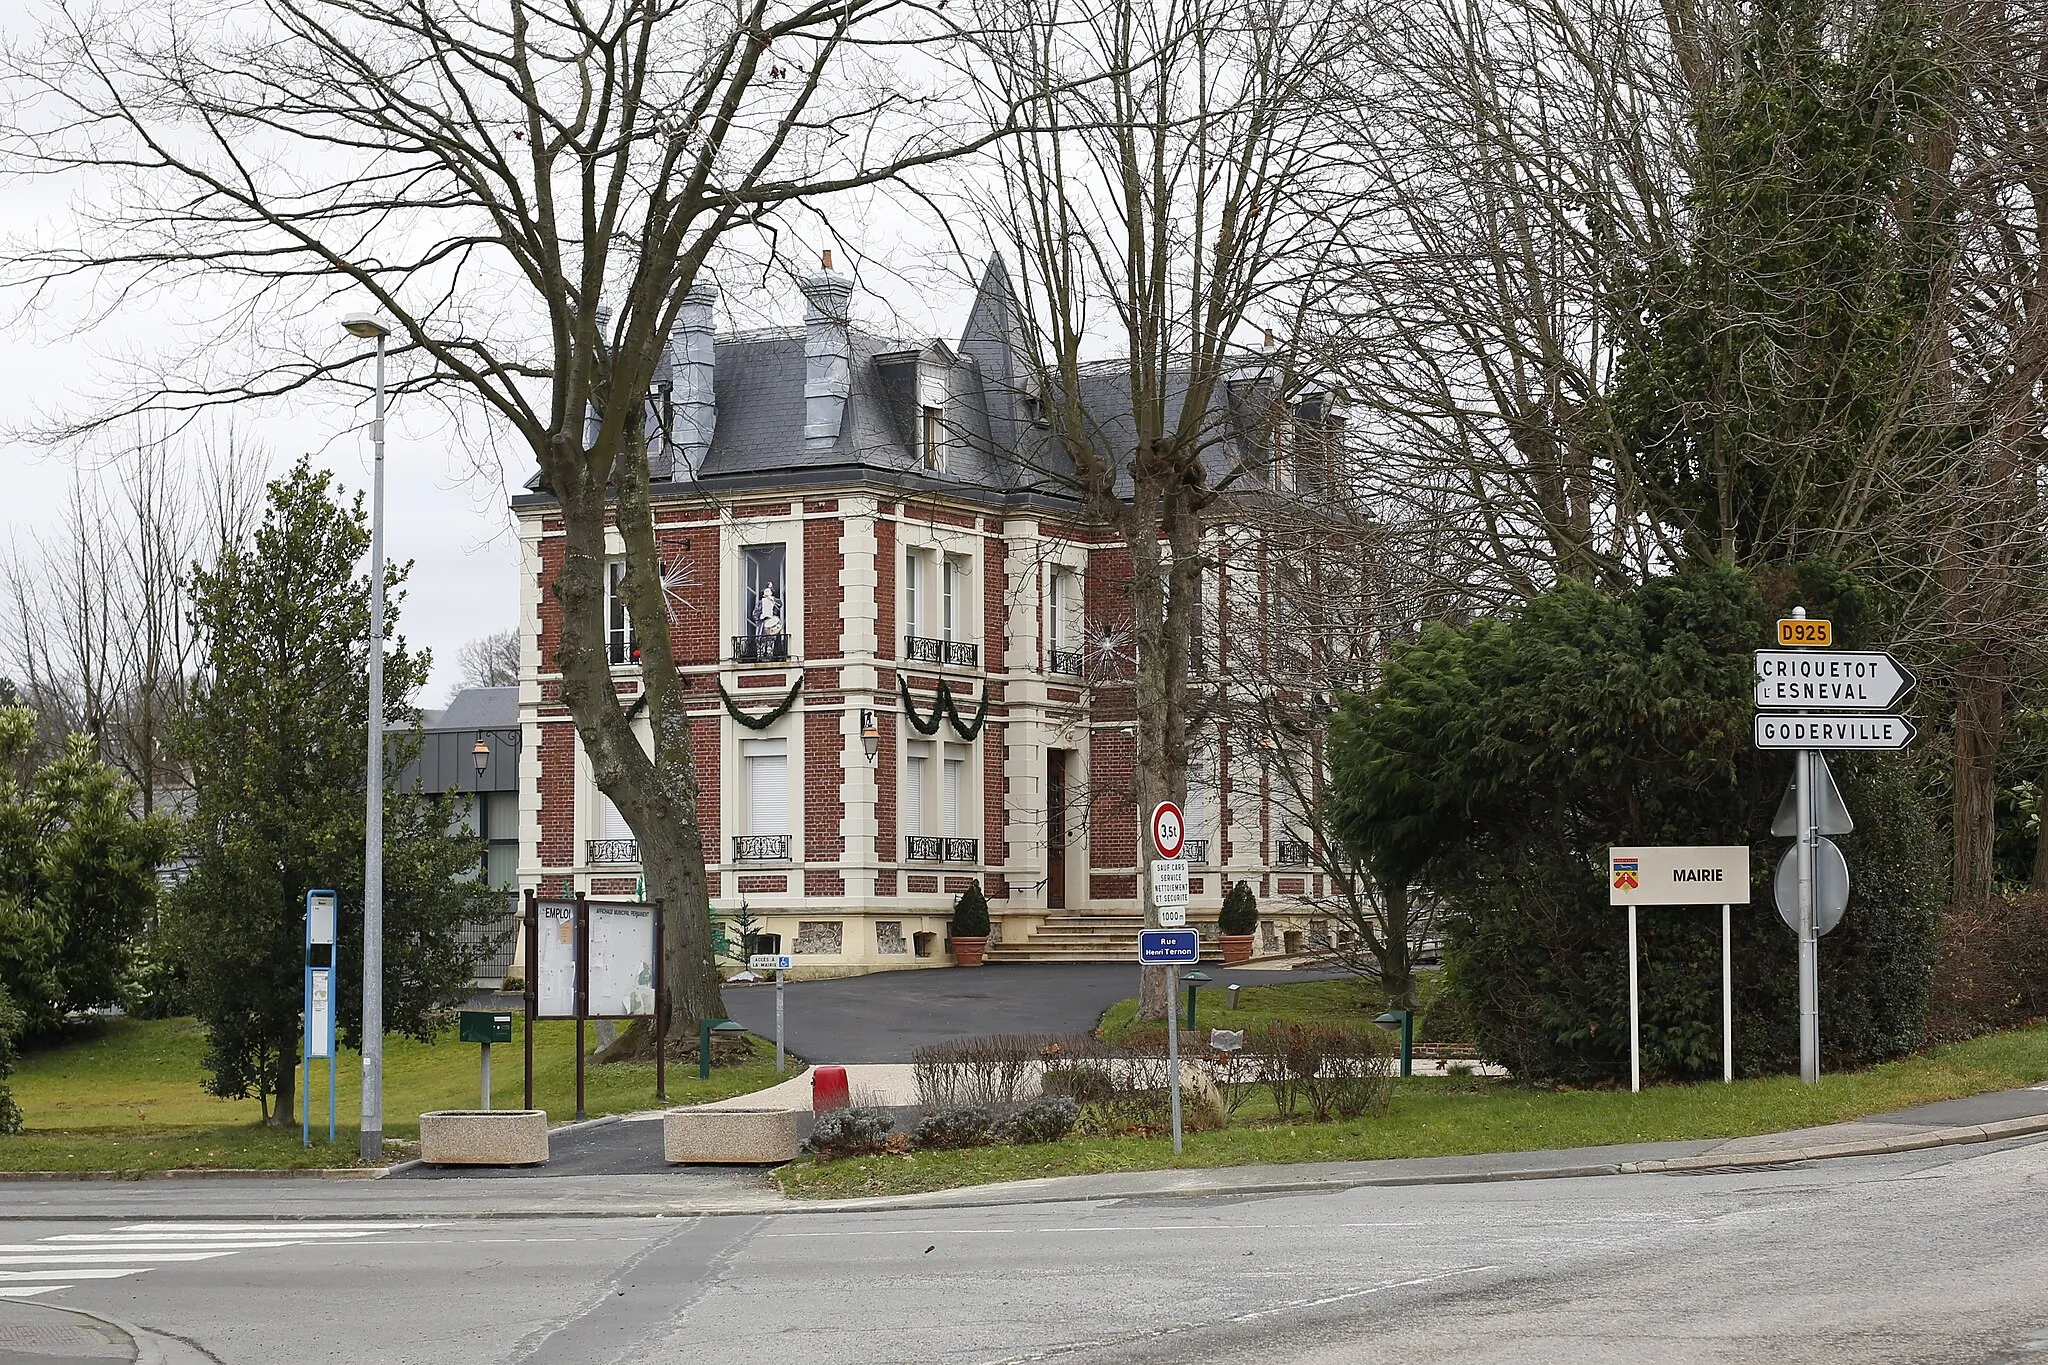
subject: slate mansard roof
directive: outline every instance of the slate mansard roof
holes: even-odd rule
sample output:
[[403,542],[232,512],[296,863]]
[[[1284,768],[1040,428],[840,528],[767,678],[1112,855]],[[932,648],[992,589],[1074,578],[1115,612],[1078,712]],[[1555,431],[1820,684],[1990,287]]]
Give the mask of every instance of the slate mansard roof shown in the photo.
[[[1007,273],[999,257],[988,264],[958,343],[888,338],[848,325],[849,386],[835,439],[807,438],[808,329],[799,327],[725,334],[713,342],[714,433],[693,478],[685,466],[663,479],[672,457],[652,451],[656,497],[868,484],[907,493],[936,492],[992,505],[1074,509],[1078,500],[1066,477],[1072,468],[1035,413],[1024,336]],[[1093,365],[1083,377],[1082,404],[1091,417],[1096,445],[1120,466],[1127,466],[1134,433],[1126,375],[1121,364]],[[1214,478],[1231,468],[1239,442],[1250,434],[1256,402],[1247,402],[1241,383],[1217,386],[1218,429],[1230,436],[1204,453]],[[940,469],[926,469],[922,454],[922,400],[942,394],[944,458]],[[552,503],[536,474],[515,506]],[[670,382],[682,371],[673,348],[657,369],[657,382]],[[1169,394],[1169,407],[1178,408],[1179,391]]]

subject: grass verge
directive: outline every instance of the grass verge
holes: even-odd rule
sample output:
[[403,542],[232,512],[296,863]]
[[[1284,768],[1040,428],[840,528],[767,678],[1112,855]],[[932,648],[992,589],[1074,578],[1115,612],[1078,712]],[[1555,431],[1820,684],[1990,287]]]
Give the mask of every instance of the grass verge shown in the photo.
[[2048,1080],[2048,1023],[1941,1047],[1859,1072],[1828,1076],[1811,1088],[1790,1077],[1653,1088],[1636,1095],[1623,1091],[1535,1091],[1492,1080],[1417,1078],[1400,1082],[1386,1116],[1322,1124],[1239,1118],[1226,1130],[1189,1135],[1179,1158],[1164,1139],[1136,1137],[1074,1139],[1042,1146],[1000,1147],[793,1164],[777,1173],[784,1191],[799,1197],[828,1198],[917,1192],[1019,1179],[1142,1170],[1514,1152],[1681,1139],[1728,1139],[1839,1122],[1925,1103]]
[[[336,1063],[336,1142],[325,1144],[326,1065],[313,1064],[314,1142],[301,1148],[296,1113],[288,1130],[264,1125],[256,1100],[217,1100],[200,1089],[204,1036],[195,1019],[163,1020],[107,1019],[79,1025],[62,1038],[25,1054],[9,1083],[26,1119],[23,1133],[0,1137],[0,1171],[152,1171],[188,1168],[291,1169],[355,1166],[361,1071],[359,1054],[345,1050]],[[386,1136],[404,1141],[416,1139],[421,1111],[476,1107],[481,1100],[478,1047],[455,1042],[453,1027],[429,1046],[393,1036],[385,1049]],[[574,1023],[541,1022],[535,1034],[535,1103],[556,1122],[574,1114]],[[768,1047],[753,1039],[754,1060],[738,1067],[716,1069],[709,1081],[698,1081],[694,1065],[669,1065],[667,1081],[670,1103],[692,1103],[746,1093],[777,1081]],[[586,1068],[586,1114],[593,1117],[654,1107],[653,1065],[622,1064]],[[517,1042],[493,1048],[493,1107],[514,1108],[523,1103],[522,1046]]]

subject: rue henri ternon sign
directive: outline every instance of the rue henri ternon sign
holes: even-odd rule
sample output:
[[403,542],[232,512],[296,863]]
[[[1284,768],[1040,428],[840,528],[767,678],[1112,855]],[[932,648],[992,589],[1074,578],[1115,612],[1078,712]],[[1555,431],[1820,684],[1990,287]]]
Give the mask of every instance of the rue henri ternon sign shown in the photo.
[[1609,880],[1611,905],[1749,904],[1750,898],[1750,849],[1746,846],[1640,846],[1610,848]]

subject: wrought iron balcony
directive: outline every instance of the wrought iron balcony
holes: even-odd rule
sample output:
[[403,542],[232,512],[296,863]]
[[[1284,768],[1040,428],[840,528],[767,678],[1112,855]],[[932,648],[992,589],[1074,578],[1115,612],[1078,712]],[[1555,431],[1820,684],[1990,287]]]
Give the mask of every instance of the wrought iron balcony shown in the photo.
[[1282,837],[1276,841],[1275,865],[1282,867],[1308,867],[1313,859],[1313,849],[1309,843],[1293,838]]
[[636,865],[641,861],[637,839],[591,839],[586,842],[586,861],[588,865]]
[[979,650],[977,644],[961,641],[951,641],[906,634],[904,656],[906,661],[922,662],[972,668],[979,666]]
[[1182,857],[1185,861],[1194,866],[1207,866],[1209,859],[1210,841],[1206,838],[1184,838]]
[[1054,647],[1049,650],[1049,671],[1056,674],[1079,676],[1083,674],[1085,657],[1082,650]]
[[904,836],[905,860],[912,862],[936,862],[970,864],[978,862],[979,853],[978,839],[972,838],[930,836]]
[[737,835],[732,838],[733,858],[734,862],[758,862],[789,861],[792,855],[793,836],[786,834],[759,834],[755,835]]
[[754,634],[733,637],[733,657],[735,662],[741,664],[787,663],[789,656],[789,638],[787,634],[766,635]]

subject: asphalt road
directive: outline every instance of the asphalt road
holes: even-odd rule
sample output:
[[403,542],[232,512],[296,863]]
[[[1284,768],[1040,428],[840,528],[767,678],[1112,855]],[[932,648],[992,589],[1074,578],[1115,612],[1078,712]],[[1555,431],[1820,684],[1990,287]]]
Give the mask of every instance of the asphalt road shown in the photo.
[[[98,1250],[125,1246],[110,1275],[36,1297],[181,1338],[226,1365],[359,1361],[608,1365],[613,1362],[961,1362],[1470,1362],[2018,1362],[2048,1353],[2048,1142],[2018,1142],[1701,1177],[1643,1176],[1365,1189],[1301,1196],[1154,1199],[968,1209],[669,1218],[422,1218],[389,1223],[134,1224],[119,1212],[136,1190],[97,1190],[104,1220],[9,1221],[1,1271],[14,1278],[96,1267]],[[72,1261],[35,1264],[53,1246]]]
[[[995,1034],[1070,1034],[1092,1030],[1108,1006],[1137,994],[1139,970],[1135,964],[1009,964],[969,969],[951,968],[890,972],[827,980],[790,982],[785,986],[786,1046],[801,1057],[820,1063],[909,1063],[917,1046],[948,1039]],[[774,986],[764,983],[725,989],[727,1012],[757,1035],[773,1038]],[[1342,973],[1250,971],[1204,966],[1214,982],[1203,991],[1220,991],[1233,982],[1255,985],[1325,979]],[[1206,1020],[1212,997],[1205,994],[1202,1010]]]

